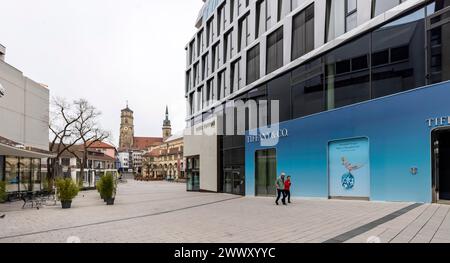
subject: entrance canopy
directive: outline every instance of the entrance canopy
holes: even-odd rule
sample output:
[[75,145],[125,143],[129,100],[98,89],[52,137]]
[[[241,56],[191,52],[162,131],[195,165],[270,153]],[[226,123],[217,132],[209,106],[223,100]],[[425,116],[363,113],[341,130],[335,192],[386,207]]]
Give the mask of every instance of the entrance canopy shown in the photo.
[[20,144],[0,136],[0,155],[7,156],[11,156],[29,158],[34,158],[38,159],[43,158],[50,158],[54,157],[54,154],[48,151],[43,150],[34,148],[32,147],[26,147]]

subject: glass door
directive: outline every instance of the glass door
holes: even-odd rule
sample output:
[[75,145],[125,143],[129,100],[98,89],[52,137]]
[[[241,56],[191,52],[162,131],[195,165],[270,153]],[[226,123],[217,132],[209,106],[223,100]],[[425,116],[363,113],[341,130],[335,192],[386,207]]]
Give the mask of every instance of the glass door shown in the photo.
[[200,160],[199,156],[195,156],[197,157],[191,157],[187,158],[186,174],[187,178],[187,191],[200,191]]
[[450,158],[450,129],[445,129],[443,130],[437,130],[433,132],[433,151],[434,149],[433,160],[434,163],[433,168],[433,202],[442,201],[450,201],[450,165],[448,161]]
[[224,190],[223,188],[224,193],[232,193],[233,189],[233,175],[232,170],[225,170],[224,175]]
[[275,196],[276,192],[276,188],[275,183],[277,175],[277,168],[276,149],[268,149],[266,150],[261,150],[256,152],[255,161],[256,174],[255,175],[255,192],[256,196]]
[[234,168],[228,168],[230,169],[225,169],[224,174],[224,185],[223,192],[226,193],[237,195],[245,195],[245,180],[243,174],[244,173],[241,173],[240,169]]

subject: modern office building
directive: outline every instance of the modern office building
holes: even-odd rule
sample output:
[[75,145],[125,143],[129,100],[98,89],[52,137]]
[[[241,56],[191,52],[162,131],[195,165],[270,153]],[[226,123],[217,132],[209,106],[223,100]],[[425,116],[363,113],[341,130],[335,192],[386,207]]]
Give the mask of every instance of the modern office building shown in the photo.
[[26,191],[40,191],[43,186],[43,180],[42,167],[45,163],[46,158],[51,157],[48,140],[49,136],[49,91],[46,86],[38,83],[24,76],[22,72],[5,62],[6,48],[0,44],[0,180],[5,181],[8,194]]
[[[199,177],[199,190],[255,196],[270,196],[274,194],[274,183],[277,175],[284,172],[292,176],[294,197],[353,198],[367,200],[433,202],[450,199],[450,168],[444,160],[450,157],[449,109],[447,99],[450,95],[450,0],[402,0],[222,0],[206,2],[197,20],[198,32],[187,45],[186,95],[187,105],[187,131],[192,136],[185,136],[185,155],[187,159],[187,176]],[[227,107],[228,102],[245,102],[244,107]],[[229,121],[229,116],[246,116]],[[279,114],[273,116],[274,109],[279,109]]]

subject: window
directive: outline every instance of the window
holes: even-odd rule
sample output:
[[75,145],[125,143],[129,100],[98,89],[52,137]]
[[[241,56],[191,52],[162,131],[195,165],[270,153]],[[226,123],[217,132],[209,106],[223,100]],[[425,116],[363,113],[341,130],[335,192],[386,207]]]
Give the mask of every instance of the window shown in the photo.
[[202,102],[202,93],[203,87],[199,87],[197,90],[197,109],[195,110],[199,111],[202,110],[203,107]]
[[261,46],[257,45],[256,46],[249,50],[247,54],[247,75],[246,73],[247,79],[247,84],[249,84],[259,79],[260,75],[260,47]]
[[202,58],[202,69],[201,80],[204,80],[208,75],[208,54],[205,54]]
[[31,159],[27,158],[20,158],[19,166],[20,182],[19,190],[22,191],[32,191],[31,178]]
[[70,158],[62,158],[61,161],[61,165],[66,166],[70,166]]
[[194,49],[195,41],[192,41],[189,45],[189,64],[192,64],[194,59],[195,54],[194,53]]
[[[442,9],[450,6],[450,0],[439,0],[432,3],[427,7],[428,22],[430,26],[428,33],[428,57],[429,83],[433,84],[450,79],[450,58],[448,60],[450,48],[449,34],[450,30],[450,11],[448,9],[442,13]],[[434,13],[441,11],[441,13],[436,14]]]
[[240,67],[240,62],[241,60],[239,59],[231,64],[231,70],[230,75],[231,73],[230,80],[231,78],[230,89],[230,93],[232,93],[238,90],[243,86],[241,86]]
[[293,35],[292,44],[292,60],[294,60],[313,50],[314,48],[314,3],[313,5],[308,6],[305,10],[296,15],[293,19],[293,32],[292,37]]
[[371,99],[370,82],[370,73],[368,59],[370,52],[370,33],[331,52],[325,56],[326,91],[327,103],[327,109],[332,109],[341,107]]
[[238,13],[239,15],[243,13],[245,9],[249,6],[249,0],[237,0],[239,1],[238,8]]
[[283,7],[283,0],[277,0],[277,21],[278,23],[281,19],[284,13],[282,12],[284,12]]
[[346,32],[347,32],[353,29],[357,26],[357,0],[345,0],[346,4],[345,8],[346,8],[345,14],[346,18]]
[[212,56],[211,60],[212,66],[212,74],[219,66],[219,60],[220,62],[219,55],[219,43],[218,43],[212,47]]
[[274,32],[270,35],[268,36],[267,43],[267,57],[266,55],[267,63],[267,73],[270,73],[283,66],[283,27],[281,27]]
[[197,35],[197,55],[199,55],[203,52],[204,48],[203,34],[203,30],[201,30]]
[[257,2],[256,7],[256,24],[255,33],[256,37],[254,38],[257,38],[263,34],[266,30],[266,21],[264,13],[266,4],[266,0],[262,0],[262,1]]
[[18,158],[14,157],[6,157],[5,160],[5,176],[6,188],[6,192],[10,193],[11,192],[15,192],[19,191],[19,164],[18,166],[19,161]]
[[265,29],[266,31],[270,28],[272,24],[271,25],[272,15],[272,4],[275,2],[272,0],[265,0]]
[[385,12],[406,1],[407,0],[373,0],[372,13],[372,17],[378,16],[379,15]]
[[209,47],[209,46],[212,42],[213,41],[213,37],[214,33],[213,34],[214,29],[213,24],[213,18],[211,18],[208,22],[207,20],[206,29],[206,46]]
[[357,0],[344,0],[346,1],[338,0],[327,0],[327,6],[326,15],[327,19],[326,36],[326,42],[330,41],[350,30],[357,26]]
[[207,90],[205,96],[206,94],[206,106],[209,106],[212,102],[214,98],[214,79],[212,79],[207,82]]
[[248,25],[249,21],[249,16],[247,15],[240,20],[238,24],[238,36],[239,34],[238,41],[238,53],[250,43],[250,34]]
[[218,74],[218,85],[217,96],[217,100],[221,100],[225,96],[226,92],[225,79],[226,81],[226,74],[225,76],[226,71],[224,70]]
[[376,98],[404,91],[425,85],[425,57],[424,53],[425,39],[425,10],[421,9],[409,15],[396,20],[376,30],[372,34],[372,89],[373,97]]
[[230,23],[233,23],[234,19],[235,2],[235,0],[230,0]]
[[228,60],[232,58],[233,54],[233,49],[234,51],[233,44],[233,39],[232,41],[233,31],[231,30],[225,34],[224,37],[224,47],[223,45],[224,52],[224,56],[223,63],[225,64]]
[[4,156],[0,156],[0,182],[3,182],[5,179],[4,174],[5,164],[5,160]]
[[194,66],[194,85],[195,87],[198,83],[199,85],[200,79],[199,65],[198,61]]
[[292,90],[292,109],[293,119],[298,118],[321,112],[325,110],[325,101],[324,82],[323,63],[321,57],[296,69],[292,73],[292,81],[293,85]]
[[226,20],[225,15],[225,5],[223,5],[218,8],[217,26],[218,27],[217,31],[217,35],[220,36],[221,32],[225,29]]

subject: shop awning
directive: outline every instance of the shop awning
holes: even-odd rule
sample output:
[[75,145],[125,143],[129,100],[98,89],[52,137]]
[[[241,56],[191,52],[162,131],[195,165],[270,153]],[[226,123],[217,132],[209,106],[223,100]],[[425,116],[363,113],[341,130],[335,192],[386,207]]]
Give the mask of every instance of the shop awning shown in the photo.
[[51,152],[31,147],[26,147],[20,144],[0,136],[0,155],[9,156],[29,158],[52,158],[56,156]]

